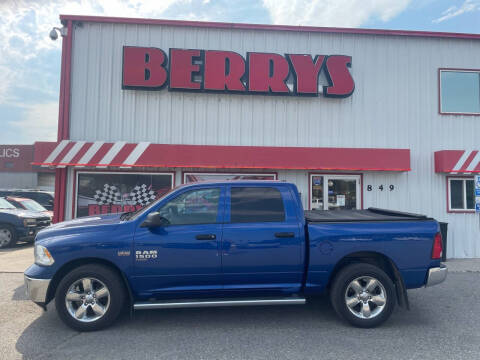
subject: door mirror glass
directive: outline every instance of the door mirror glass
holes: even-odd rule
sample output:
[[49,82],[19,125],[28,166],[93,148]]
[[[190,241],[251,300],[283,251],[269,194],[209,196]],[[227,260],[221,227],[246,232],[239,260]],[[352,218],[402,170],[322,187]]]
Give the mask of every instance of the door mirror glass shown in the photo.
[[167,219],[163,217],[157,212],[152,212],[147,215],[146,220],[142,223],[141,227],[153,228],[157,227],[161,227],[169,225],[170,223]]

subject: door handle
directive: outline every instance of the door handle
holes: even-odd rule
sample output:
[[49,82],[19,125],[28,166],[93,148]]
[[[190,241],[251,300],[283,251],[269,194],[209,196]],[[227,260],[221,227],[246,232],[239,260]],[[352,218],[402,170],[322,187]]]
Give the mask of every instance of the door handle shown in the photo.
[[200,235],[196,235],[196,239],[199,240],[214,240],[216,239],[216,235],[214,234],[198,234]]
[[276,234],[275,232],[275,237],[280,238],[292,238],[296,235],[292,232],[277,232]]

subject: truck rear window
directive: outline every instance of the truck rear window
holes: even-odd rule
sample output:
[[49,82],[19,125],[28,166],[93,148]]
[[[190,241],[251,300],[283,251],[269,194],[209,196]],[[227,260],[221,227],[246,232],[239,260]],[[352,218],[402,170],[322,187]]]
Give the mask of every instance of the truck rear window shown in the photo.
[[285,221],[285,211],[282,196],[278,189],[270,187],[231,187],[231,208],[230,206],[231,223],[269,222],[281,222]]

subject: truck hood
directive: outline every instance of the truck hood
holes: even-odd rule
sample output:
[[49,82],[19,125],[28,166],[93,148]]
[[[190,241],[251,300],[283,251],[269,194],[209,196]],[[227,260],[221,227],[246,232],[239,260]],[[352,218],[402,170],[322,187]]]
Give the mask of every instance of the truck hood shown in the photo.
[[46,215],[42,213],[30,211],[29,210],[17,209],[0,209],[0,213],[4,213],[23,218],[42,218],[46,217]]
[[116,214],[110,214],[93,216],[83,217],[75,219],[54,224],[49,227],[50,230],[83,227],[93,226],[118,224],[120,221],[121,212]]
[[122,222],[120,219],[121,213],[116,214],[110,214],[94,216],[84,217],[58,223],[52,225],[42,230],[37,234],[36,241],[48,240],[60,237],[68,237],[72,235],[96,231],[96,232],[104,230],[106,231],[113,230]]

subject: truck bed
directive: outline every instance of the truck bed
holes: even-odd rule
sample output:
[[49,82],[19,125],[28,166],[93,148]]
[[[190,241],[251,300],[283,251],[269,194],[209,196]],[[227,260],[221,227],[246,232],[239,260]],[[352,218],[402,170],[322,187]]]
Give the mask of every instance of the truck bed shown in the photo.
[[403,221],[422,221],[431,220],[433,219],[424,215],[374,208],[371,207],[365,210],[341,210],[329,211],[315,210],[305,211],[305,220],[309,223],[347,222],[380,222]]

